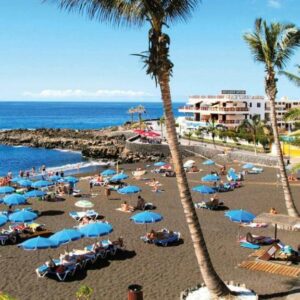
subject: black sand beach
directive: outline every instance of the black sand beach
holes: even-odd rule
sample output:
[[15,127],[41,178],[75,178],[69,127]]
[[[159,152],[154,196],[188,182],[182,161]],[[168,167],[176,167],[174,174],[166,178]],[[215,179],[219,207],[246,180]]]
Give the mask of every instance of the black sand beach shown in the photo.
[[[113,224],[114,231],[108,238],[114,240],[120,236],[124,237],[126,248],[125,252],[114,257],[110,257],[77,273],[74,278],[61,282],[47,278],[38,278],[35,273],[35,269],[51,257],[58,257],[65,249],[82,248],[86,245],[93,243],[93,239],[82,239],[56,249],[33,251],[26,251],[10,245],[0,247],[0,289],[21,300],[54,299],[75,299],[75,293],[81,284],[85,284],[94,289],[93,299],[126,299],[128,285],[135,283],[142,285],[145,300],[163,299],[178,299],[181,291],[202,282],[178,194],[175,178],[166,178],[156,174],[155,178],[161,182],[165,191],[161,193],[153,193],[145,182],[132,179],[132,175],[126,182],[140,186],[142,190],[142,195],[147,201],[153,202],[157,207],[156,211],[164,215],[164,221],[147,227],[156,229],[165,228],[181,232],[183,243],[168,247],[160,247],[143,243],[140,238],[146,231],[145,225],[138,225],[129,221],[130,214],[121,212],[116,210],[124,199],[135,206],[137,196],[122,196],[113,192],[109,201],[105,198],[103,188],[95,187],[94,192],[97,196],[91,199],[97,211]],[[293,286],[298,280],[267,273],[250,271],[237,268],[237,264],[245,260],[252,251],[240,247],[236,241],[239,226],[224,217],[224,211],[213,211],[198,209],[198,214],[212,260],[217,271],[224,280],[233,280],[240,283],[245,283],[247,287],[262,295],[269,295],[268,299],[275,297],[275,293],[285,292]],[[276,187],[276,173],[274,169],[266,168],[262,175],[248,175],[242,188],[226,193],[219,193],[221,199],[229,209],[244,209],[257,214],[269,211],[272,206],[279,212],[286,213],[281,188]],[[36,220],[54,232],[78,224],[68,215],[69,211],[77,210],[74,204],[78,199],[68,196],[64,202],[47,202],[31,200],[32,207],[42,212],[42,216]],[[199,185],[201,177],[217,167],[202,166],[200,159],[196,159],[202,172],[188,175],[190,187]],[[279,238],[285,243],[295,247],[300,243],[299,233],[293,232],[279,231]],[[249,229],[253,233],[273,236],[274,229],[270,227],[266,229]],[[298,209],[300,207],[300,185],[294,184],[292,188]],[[82,191],[88,193],[88,180],[83,180],[77,185]],[[138,165],[125,165],[124,170],[128,175]],[[202,196],[193,192],[194,202],[201,200]],[[149,173],[144,177],[153,178],[153,174]],[[247,233],[248,229],[244,228],[242,232]],[[2,209],[7,208],[2,204]]]

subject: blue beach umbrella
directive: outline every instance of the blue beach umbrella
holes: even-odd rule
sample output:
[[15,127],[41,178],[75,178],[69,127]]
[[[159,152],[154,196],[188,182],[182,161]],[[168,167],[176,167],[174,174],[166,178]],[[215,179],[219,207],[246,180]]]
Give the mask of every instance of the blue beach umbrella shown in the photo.
[[203,165],[215,165],[215,162],[212,160],[207,160],[203,162]]
[[19,176],[13,178],[12,177],[11,182],[16,183],[20,180],[24,179],[23,178]]
[[48,181],[44,180],[41,180],[34,182],[32,185],[33,188],[40,188],[47,187],[53,185],[53,182]]
[[112,182],[116,182],[127,179],[128,178],[130,177],[126,174],[122,173],[119,174],[114,175],[112,178],[110,178],[111,183]]
[[218,175],[214,174],[209,174],[201,178],[202,181],[207,182],[215,182],[220,180],[220,177]]
[[237,175],[233,169],[231,169],[228,171],[228,175],[231,179],[231,180],[235,181],[239,180],[239,176]]
[[8,220],[7,216],[6,216],[2,214],[0,214],[0,226],[4,226],[2,225],[6,224],[7,220]]
[[111,169],[108,169],[102,172],[101,173],[102,176],[112,176],[116,174],[117,172],[115,170]]
[[155,163],[154,162],[154,166],[159,167],[161,167],[167,164],[166,162],[160,161]]
[[197,186],[192,189],[194,191],[198,192],[202,194],[214,194],[216,191],[212,188],[208,186],[202,185],[198,186]]
[[71,176],[70,176],[63,178],[58,181],[72,183],[74,183],[74,184],[80,181],[79,180],[79,179],[75,177]]
[[24,197],[27,198],[36,198],[45,196],[46,194],[45,192],[38,190],[34,190],[30,191],[24,194]]
[[20,179],[22,180],[17,181],[17,184],[21,186],[22,187],[31,187],[31,186],[33,182],[29,180],[24,179]]
[[255,215],[251,213],[241,209],[239,210],[231,210],[227,212],[225,212],[225,216],[229,218],[231,221],[241,223],[248,223],[252,222],[255,217]]
[[77,229],[64,229],[62,230],[57,232],[48,238],[50,239],[50,240],[59,245],[69,243],[69,242],[81,239],[83,236],[82,232],[81,232]]
[[142,190],[139,187],[131,185],[124,187],[118,190],[118,193],[123,194],[132,194],[140,192]]
[[129,219],[135,222],[133,223],[140,224],[155,223],[160,221],[163,220],[163,216],[157,213],[152,212],[148,211],[144,211],[136,214]]
[[14,205],[18,205],[25,204],[26,202],[26,198],[24,196],[17,194],[12,194],[10,195],[9,195],[3,198],[3,202],[7,205],[10,206]]
[[251,163],[247,163],[241,167],[244,169],[251,169],[255,166]]
[[112,225],[108,223],[98,222],[96,223],[91,223],[82,227],[79,229],[80,231],[84,236],[84,237],[91,238],[96,238],[102,236],[107,235],[113,231],[113,229]]
[[19,222],[21,223],[30,222],[37,218],[38,216],[37,214],[27,210],[22,210],[13,213],[9,215],[9,220],[12,222]]
[[50,180],[55,182],[60,180],[61,178],[61,176],[55,175],[51,176],[50,175]]
[[48,238],[40,237],[32,238],[18,245],[18,247],[20,247],[24,249],[25,250],[36,250],[40,249],[57,248],[58,246],[58,244]]
[[0,187],[0,194],[7,194],[11,193],[15,191],[15,189],[9,186],[2,186],[4,187]]

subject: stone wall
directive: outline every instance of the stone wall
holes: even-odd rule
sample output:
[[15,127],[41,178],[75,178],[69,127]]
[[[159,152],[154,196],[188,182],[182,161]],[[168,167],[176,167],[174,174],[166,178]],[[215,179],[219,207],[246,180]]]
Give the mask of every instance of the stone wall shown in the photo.
[[[218,149],[214,149],[210,147],[206,147],[201,145],[193,146],[185,146],[181,145],[181,150],[184,156],[188,156],[199,155],[207,158],[214,159],[221,163],[226,163],[231,162],[235,160],[242,162],[248,162],[260,165],[275,167],[277,164],[277,160],[275,157],[262,154],[255,155],[250,152],[234,150],[235,151],[229,151],[226,155],[222,150]],[[148,144],[138,143],[134,141],[139,137],[136,136],[126,141],[125,149],[129,151],[141,153],[145,155],[157,154],[161,154],[166,157],[170,155],[169,147],[165,144]]]

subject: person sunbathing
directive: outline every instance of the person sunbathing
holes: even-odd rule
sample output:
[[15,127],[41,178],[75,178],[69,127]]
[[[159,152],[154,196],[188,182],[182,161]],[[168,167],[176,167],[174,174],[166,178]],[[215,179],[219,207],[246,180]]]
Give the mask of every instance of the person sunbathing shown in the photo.
[[76,258],[68,254],[61,254],[59,260],[60,258],[60,264],[65,266],[74,265],[76,262]]
[[199,172],[199,170],[194,164],[189,170],[188,172],[194,173],[195,172]]
[[277,210],[276,209],[272,207],[273,208],[271,208],[269,213],[272,214],[278,214]]
[[158,181],[154,178],[150,181],[152,182],[146,183],[147,184],[150,186],[154,187],[160,185],[160,182]]
[[130,206],[125,200],[121,205],[121,210],[125,212],[129,212],[128,211],[132,212],[134,211],[134,207]]
[[289,175],[288,177],[288,181],[298,181],[296,177],[293,175]]
[[90,218],[87,216],[85,216],[80,220],[79,225],[82,226],[86,225],[90,223]]
[[152,229],[149,233],[146,234],[146,237],[150,240],[154,240],[158,239],[160,240],[166,238],[166,233],[162,231],[156,231]]
[[213,201],[218,201],[219,199],[219,198],[217,194],[214,194],[210,199],[211,203]]

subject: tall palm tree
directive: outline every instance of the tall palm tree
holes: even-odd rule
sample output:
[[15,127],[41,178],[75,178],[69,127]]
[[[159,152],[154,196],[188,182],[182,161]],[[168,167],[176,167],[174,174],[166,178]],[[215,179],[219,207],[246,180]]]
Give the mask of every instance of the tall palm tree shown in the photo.
[[275,107],[275,103],[277,92],[277,83],[276,72],[281,71],[292,54],[295,48],[300,46],[300,36],[299,29],[293,24],[272,23],[269,25],[260,18],[255,21],[254,31],[244,35],[244,39],[248,45],[256,62],[262,63],[265,68],[265,91],[270,103],[270,116],[273,132],[276,151],[281,179],[287,211],[289,216],[300,216],[295,206],[291,192],[284,163],[282,150],[280,144]]
[[244,119],[240,126],[239,127],[240,130],[243,130],[251,136],[254,147],[255,155],[257,155],[257,144],[259,141],[259,137],[265,133],[270,133],[269,129],[265,122],[261,120],[259,115],[254,115],[252,118],[248,119]]
[[192,199],[188,183],[186,174],[184,170],[182,157],[177,137],[170,90],[170,77],[172,73],[173,65],[169,58],[169,53],[170,37],[162,31],[165,26],[179,20],[187,20],[193,10],[200,1],[194,0],[84,0],[56,0],[60,7],[69,11],[76,11],[80,13],[86,13],[92,19],[96,18],[101,21],[112,21],[118,24],[132,24],[137,25],[150,24],[148,50],[141,55],[146,67],[147,74],[151,76],[159,86],[163,103],[166,122],[167,137],[170,150],[175,169],[179,194],[190,232],[198,263],[204,282],[214,297],[230,297],[230,291],[226,285],[220,278],[213,267]]

